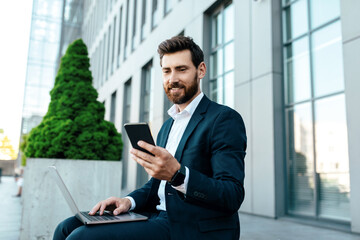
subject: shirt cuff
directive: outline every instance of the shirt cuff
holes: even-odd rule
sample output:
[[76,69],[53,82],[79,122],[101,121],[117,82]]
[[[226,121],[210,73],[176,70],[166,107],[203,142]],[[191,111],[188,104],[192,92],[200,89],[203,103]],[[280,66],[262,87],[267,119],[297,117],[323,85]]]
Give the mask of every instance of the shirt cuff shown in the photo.
[[131,207],[130,208],[128,211],[131,211],[135,209],[136,205],[136,204],[133,198],[129,196],[124,197],[128,199],[129,199],[131,203]]
[[180,185],[175,187],[176,186],[171,186],[178,191],[183,192],[181,193],[186,194],[187,190],[188,183],[189,179],[189,170],[185,165],[185,169],[186,171],[185,176],[184,183]]

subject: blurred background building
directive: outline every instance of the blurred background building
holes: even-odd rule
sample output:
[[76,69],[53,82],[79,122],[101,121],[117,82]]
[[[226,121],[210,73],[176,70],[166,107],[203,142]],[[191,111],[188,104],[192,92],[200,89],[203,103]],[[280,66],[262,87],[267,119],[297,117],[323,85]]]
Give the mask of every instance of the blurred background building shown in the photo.
[[164,94],[157,47],[160,42],[175,35],[191,36],[204,50],[208,73],[202,81],[202,90],[211,99],[234,108],[243,116],[247,128],[248,148],[246,159],[245,201],[239,211],[274,218],[287,216],[297,220],[360,233],[360,194],[359,157],[360,115],[358,108],[360,85],[360,27],[353,23],[360,22],[360,2],[356,0],[343,1],[335,0],[185,0],[34,0],[33,15],[24,103],[22,133],[26,133],[39,123],[46,112],[49,101],[49,93],[53,84],[60,58],[64,53],[68,44],[78,37],[82,37],[88,47],[94,86],[99,93],[99,100],[105,104],[106,110],[105,118],[113,122],[119,131],[123,132],[124,146],[122,185],[124,193],[142,185],[148,178],[146,172],[128,157],[129,143],[122,127],[127,122],[149,122],[155,138],[163,122],[168,118],[167,111],[171,105]]
[[49,92],[53,87],[57,69],[59,65],[60,57],[64,54],[69,43],[81,36],[81,31],[83,4],[83,0],[33,0],[33,7],[27,69],[27,74],[26,78],[21,133],[24,134],[29,133],[31,129],[39,124],[46,113],[50,99]]

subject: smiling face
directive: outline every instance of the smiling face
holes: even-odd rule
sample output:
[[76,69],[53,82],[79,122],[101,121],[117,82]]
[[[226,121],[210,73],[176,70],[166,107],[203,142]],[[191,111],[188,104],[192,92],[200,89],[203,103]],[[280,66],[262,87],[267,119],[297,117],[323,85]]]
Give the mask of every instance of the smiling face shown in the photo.
[[170,101],[171,101],[175,104],[177,104],[181,111],[200,93],[200,89],[199,85],[200,81],[205,75],[206,71],[206,67],[203,61],[199,65],[197,69],[192,62],[191,56],[191,52],[188,50],[183,50],[173,53],[165,54],[161,60],[163,81],[163,86],[166,93]]

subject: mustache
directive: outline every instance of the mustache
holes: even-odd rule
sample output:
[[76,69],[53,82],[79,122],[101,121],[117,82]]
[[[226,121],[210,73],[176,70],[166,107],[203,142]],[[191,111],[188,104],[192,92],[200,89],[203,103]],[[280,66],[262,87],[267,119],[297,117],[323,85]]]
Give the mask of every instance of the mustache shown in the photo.
[[182,88],[186,87],[182,84],[178,82],[176,82],[168,84],[167,88],[169,89],[176,88]]

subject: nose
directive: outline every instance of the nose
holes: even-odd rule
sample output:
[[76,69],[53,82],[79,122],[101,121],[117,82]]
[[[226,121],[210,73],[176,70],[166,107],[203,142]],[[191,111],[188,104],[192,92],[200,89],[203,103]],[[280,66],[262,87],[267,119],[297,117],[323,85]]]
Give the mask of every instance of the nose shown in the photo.
[[176,82],[178,82],[178,78],[175,72],[176,71],[172,71],[172,72],[169,77],[169,82],[170,84]]

